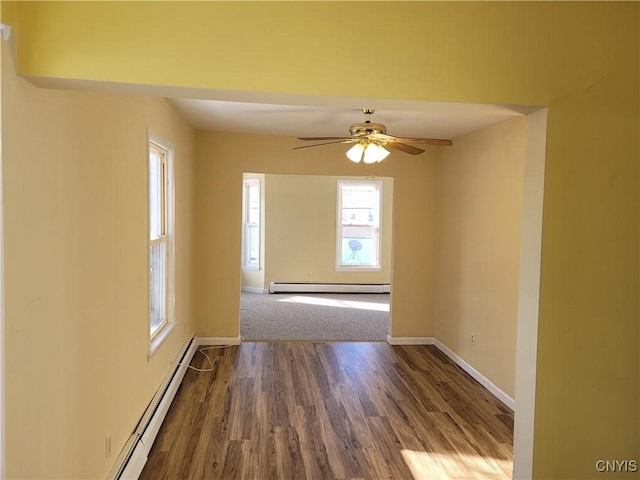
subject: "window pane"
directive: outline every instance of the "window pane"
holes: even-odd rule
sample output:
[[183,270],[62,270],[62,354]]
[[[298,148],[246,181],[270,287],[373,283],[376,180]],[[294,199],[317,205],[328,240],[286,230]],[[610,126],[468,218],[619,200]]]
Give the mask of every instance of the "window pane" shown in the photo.
[[342,260],[344,264],[367,265],[375,265],[376,261],[373,229],[372,227],[364,227],[342,226]]
[[374,225],[375,211],[378,201],[377,189],[371,186],[357,186],[344,186],[342,192],[342,221],[343,225],[350,224],[363,224]]
[[150,225],[150,239],[158,238],[162,233],[163,192],[162,171],[162,158],[158,151],[150,150],[149,179],[149,192],[150,196],[149,201]]
[[258,225],[260,218],[260,191],[259,186],[254,184],[255,185],[248,185],[248,223]]
[[344,266],[356,266],[379,267],[379,261],[379,219],[380,203],[379,186],[375,184],[339,184],[340,192],[340,222],[338,234],[341,236],[338,243],[340,264]]
[[248,248],[247,255],[247,264],[252,265],[259,265],[259,229],[257,225],[253,224],[249,224],[247,227],[247,244]]
[[150,251],[150,309],[151,313],[150,320],[150,332],[152,336],[166,321],[166,284],[167,286],[166,277],[165,263],[166,255],[166,245],[164,241],[151,246]]
[[243,211],[243,222],[244,226],[243,237],[243,266],[248,267],[259,267],[260,263],[260,229],[261,203],[260,180],[256,178],[244,180]]

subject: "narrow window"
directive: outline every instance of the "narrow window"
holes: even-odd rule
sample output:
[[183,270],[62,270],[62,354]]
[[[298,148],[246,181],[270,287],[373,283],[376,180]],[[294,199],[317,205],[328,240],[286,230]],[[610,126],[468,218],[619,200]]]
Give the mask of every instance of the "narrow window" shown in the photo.
[[172,279],[173,269],[173,201],[171,161],[171,150],[155,142],[150,140],[149,145],[149,299],[149,316],[150,354],[156,348],[170,330],[173,322],[173,283]]
[[380,270],[380,220],[382,181],[347,181],[339,180],[337,184],[337,211],[336,270]]
[[260,178],[252,178],[243,180],[243,240],[242,252],[243,250],[242,264],[245,269],[259,270],[260,266],[260,252],[261,248],[260,235],[261,198],[260,183]]

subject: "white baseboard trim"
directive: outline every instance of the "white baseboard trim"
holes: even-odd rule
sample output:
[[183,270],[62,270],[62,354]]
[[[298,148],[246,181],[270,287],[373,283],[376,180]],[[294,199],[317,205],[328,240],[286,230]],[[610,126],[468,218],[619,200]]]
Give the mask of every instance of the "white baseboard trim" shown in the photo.
[[268,294],[270,290],[260,288],[252,287],[241,287],[241,291],[244,292],[262,294]]
[[435,339],[434,345],[448,357],[464,370],[512,410],[515,411],[515,400],[509,396],[473,367],[458,355],[437,339]]
[[195,340],[198,346],[206,346],[229,345],[239,345],[241,342],[241,337],[239,336],[237,337],[196,337]]
[[482,385],[509,408],[515,411],[515,400],[508,395],[458,355],[441,342],[436,337],[393,337],[387,335],[386,341],[391,345],[434,345],[450,359]]
[[390,345],[432,345],[435,341],[435,337],[392,337],[389,335],[387,335],[386,340]]
[[171,370],[154,396],[144,413],[136,429],[127,442],[123,450],[116,461],[107,479],[120,480],[138,479],[147,461],[149,452],[184,376],[188,365],[197,349],[197,343],[194,336],[181,350],[178,354]]
[[297,283],[275,282],[270,282],[269,293],[390,293],[390,284],[358,284],[324,283],[307,283],[301,282]]

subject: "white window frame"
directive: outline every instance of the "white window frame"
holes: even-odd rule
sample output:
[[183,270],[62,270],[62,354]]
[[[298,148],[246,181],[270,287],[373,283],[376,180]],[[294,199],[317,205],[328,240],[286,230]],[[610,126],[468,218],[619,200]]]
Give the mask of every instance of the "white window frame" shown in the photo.
[[[258,271],[261,269],[262,255],[261,256],[262,246],[262,240],[261,236],[262,224],[262,189],[261,180],[258,176],[253,178],[247,178],[243,179],[242,213],[242,270]],[[248,200],[248,194],[249,188],[258,186],[259,213],[259,220],[257,225],[250,225],[248,221],[250,206]],[[258,237],[258,259],[257,264],[253,263],[249,263],[250,255],[250,246],[247,240],[249,236],[249,230],[250,226],[257,227]]]
[[[336,224],[335,271],[364,271],[373,272],[382,270],[381,252],[382,250],[382,240],[381,236],[383,199],[383,180],[355,180],[337,180]],[[342,192],[344,187],[355,185],[367,185],[374,186],[378,192],[377,217],[377,223],[374,223],[374,246],[373,257],[376,264],[365,264],[361,265],[345,263],[341,255],[342,251]]]
[[[151,263],[150,259],[151,247],[159,242],[165,242],[166,260],[165,267],[166,289],[166,318],[162,325],[151,333],[151,291],[149,295],[147,322],[147,329],[149,337],[149,344],[148,359],[152,356],[173,330],[175,326],[175,206],[174,145],[148,130],[147,155],[147,195],[148,209],[147,220],[148,224],[147,229],[148,246],[147,253],[147,288],[150,288]],[[164,153],[165,172],[164,185],[165,189],[164,202],[164,217],[165,225],[163,238],[151,238],[149,191],[150,187],[150,157],[152,148]]]

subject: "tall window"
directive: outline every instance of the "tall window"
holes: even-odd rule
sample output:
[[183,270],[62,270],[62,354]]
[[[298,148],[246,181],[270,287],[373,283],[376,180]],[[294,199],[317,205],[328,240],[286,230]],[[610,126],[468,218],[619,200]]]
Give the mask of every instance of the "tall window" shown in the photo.
[[339,180],[337,184],[338,197],[337,206],[337,215],[336,270],[377,270],[381,269],[380,258],[380,220],[382,181],[345,181]]
[[173,284],[172,280],[173,268],[173,188],[170,150],[151,140],[149,144],[149,290],[150,294],[149,333],[151,341],[151,352],[155,348],[170,329],[173,319]]
[[261,250],[260,233],[261,195],[259,178],[252,178],[243,180],[243,256],[242,261],[243,268],[258,270],[260,266],[260,248]]

